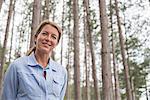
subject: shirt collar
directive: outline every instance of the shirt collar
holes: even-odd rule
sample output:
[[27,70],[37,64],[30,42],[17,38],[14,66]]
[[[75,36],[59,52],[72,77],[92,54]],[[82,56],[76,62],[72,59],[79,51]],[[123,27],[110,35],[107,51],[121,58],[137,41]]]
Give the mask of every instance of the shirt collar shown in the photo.
[[56,63],[56,62],[51,59],[50,58],[48,66],[51,67],[53,72],[57,72],[58,70],[59,65],[58,67]]
[[30,66],[34,66],[39,65],[36,60],[34,53],[32,53],[32,54],[28,56],[28,65]]
[[[39,66],[39,65],[36,60],[34,53],[32,53],[32,54],[28,56],[28,65],[33,67],[38,66]],[[60,66],[57,66],[56,66],[55,62],[53,60],[49,59],[49,62],[47,68],[46,66],[46,70],[48,68],[52,68],[53,73],[54,72],[57,72],[58,70],[58,68],[56,68]]]

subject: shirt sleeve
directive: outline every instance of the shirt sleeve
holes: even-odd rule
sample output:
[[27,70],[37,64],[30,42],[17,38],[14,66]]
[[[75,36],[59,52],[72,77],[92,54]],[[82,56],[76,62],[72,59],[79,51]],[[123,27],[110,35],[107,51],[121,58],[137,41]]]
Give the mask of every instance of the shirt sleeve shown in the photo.
[[2,96],[2,100],[16,100],[17,92],[18,83],[17,72],[15,64],[13,63],[12,65],[11,63],[7,70],[5,76],[3,86]]
[[60,96],[60,100],[63,100],[64,98],[67,86],[67,71],[65,69],[65,77],[64,78],[65,82],[64,82],[62,90]]

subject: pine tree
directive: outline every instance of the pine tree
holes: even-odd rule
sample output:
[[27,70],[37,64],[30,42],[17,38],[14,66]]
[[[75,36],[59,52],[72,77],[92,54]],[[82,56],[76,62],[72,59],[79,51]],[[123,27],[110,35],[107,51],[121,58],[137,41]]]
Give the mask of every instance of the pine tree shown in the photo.
[[74,22],[74,32],[73,30],[74,36],[73,34],[74,40],[74,76],[75,90],[75,100],[81,100],[80,84],[80,61],[79,54],[80,56],[79,52],[80,48],[79,50],[79,23],[78,8],[78,0],[73,0],[73,8]]
[[40,22],[41,16],[41,0],[34,0],[33,7],[32,21],[31,31],[30,42],[30,48],[34,45],[34,41],[33,37],[35,33],[36,28]]
[[108,20],[106,12],[106,1],[104,0],[99,0],[100,15],[101,31],[102,35],[101,33],[101,39],[102,49],[101,53],[102,57],[102,77],[103,93],[103,98],[101,99],[106,100],[113,100],[112,82],[111,72],[110,61],[110,51],[108,31]]
[[96,100],[100,100],[99,92],[98,83],[97,77],[96,72],[97,74],[96,70],[95,57],[95,53],[93,48],[93,44],[92,40],[93,42],[92,35],[91,31],[92,32],[90,25],[91,20],[90,22],[90,18],[89,14],[90,16],[89,11],[89,1],[88,0],[84,0],[84,5],[86,13],[87,28],[88,32],[87,30],[88,35],[87,33],[88,38],[87,36],[88,39],[86,40],[88,40],[91,53],[92,61],[92,74],[94,82],[94,88],[95,92]]
[[0,11],[1,13],[2,3],[3,5],[3,0],[0,0]]
[[119,33],[119,37],[121,49],[121,52],[123,63],[125,74],[126,86],[127,100],[132,100],[131,86],[130,79],[129,70],[129,66],[128,66],[126,57],[125,50],[124,41],[125,43],[122,32],[120,19],[119,14],[118,4],[117,0],[115,0],[115,7],[117,19],[118,29]]
[[1,59],[2,57],[1,61],[0,74],[0,93],[1,95],[2,88],[3,76],[4,72],[3,68],[5,63],[5,57],[7,45],[9,32],[10,23],[13,11],[14,6],[15,4],[14,5],[14,0],[10,0],[9,11],[8,12],[7,23],[6,27],[4,40],[3,45],[2,54]]
[[112,0],[110,0],[110,10],[109,8],[110,12],[110,25],[111,29],[112,43],[112,49],[113,63],[114,78],[115,90],[115,94],[114,92],[115,96],[114,94],[114,100],[121,100],[120,89],[119,83],[118,72],[118,67],[116,63],[116,52],[115,54],[116,48],[115,50],[116,46],[115,39],[113,25],[113,9]]

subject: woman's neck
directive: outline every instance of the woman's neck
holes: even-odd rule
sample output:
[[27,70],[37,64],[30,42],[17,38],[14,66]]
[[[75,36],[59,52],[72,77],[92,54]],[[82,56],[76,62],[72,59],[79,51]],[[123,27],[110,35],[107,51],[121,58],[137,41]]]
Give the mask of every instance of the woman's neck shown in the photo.
[[45,54],[35,51],[35,57],[37,62],[41,65],[42,65],[43,68],[46,68],[47,65],[49,60],[49,54]]

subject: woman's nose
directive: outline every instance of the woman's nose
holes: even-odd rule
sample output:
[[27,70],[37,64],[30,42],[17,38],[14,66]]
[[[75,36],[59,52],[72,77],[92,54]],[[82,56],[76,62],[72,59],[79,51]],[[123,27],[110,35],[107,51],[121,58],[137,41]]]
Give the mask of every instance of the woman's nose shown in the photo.
[[50,35],[49,34],[46,38],[46,41],[51,41],[49,42],[53,41],[53,37]]
[[46,35],[46,40],[49,41],[51,40],[51,36],[49,34],[47,37]]

